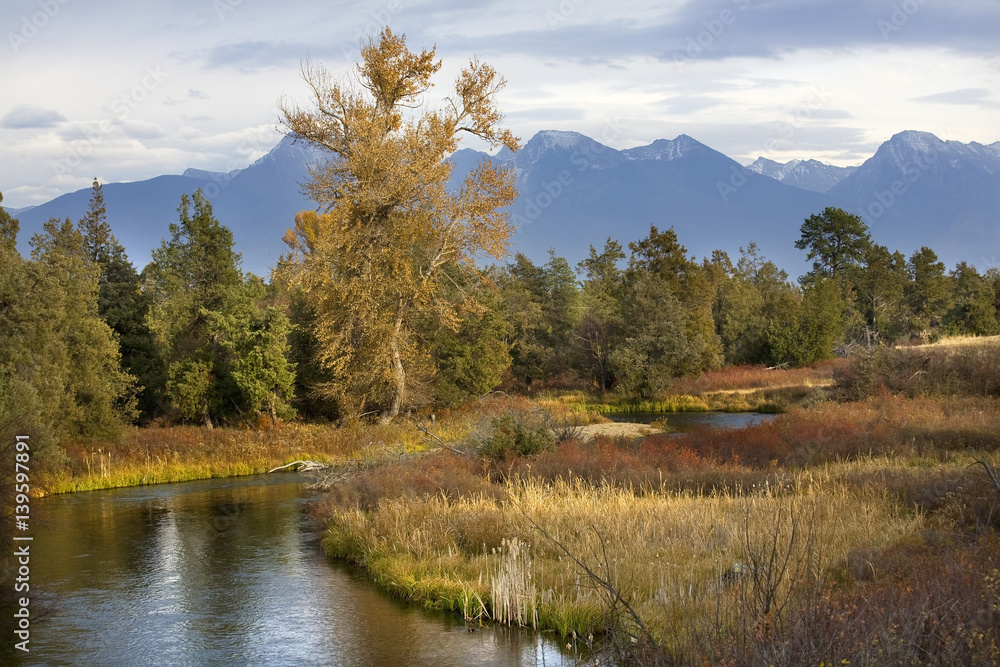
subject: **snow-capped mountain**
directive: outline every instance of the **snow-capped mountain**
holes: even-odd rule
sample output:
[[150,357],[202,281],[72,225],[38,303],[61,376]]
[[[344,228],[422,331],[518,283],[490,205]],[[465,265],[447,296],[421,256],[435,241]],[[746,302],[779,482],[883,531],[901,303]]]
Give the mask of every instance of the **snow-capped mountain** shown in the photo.
[[748,170],[767,176],[784,183],[805,189],[824,193],[855,171],[857,167],[839,167],[825,164],[816,160],[792,160],[786,163],[781,163],[759,156],[756,161],[747,166]]
[[[794,248],[803,219],[832,205],[862,215],[877,242],[910,254],[924,244],[934,249],[949,267],[965,259],[986,270],[1000,255],[1000,142],[988,145],[945,141],[925,132],[901,132],[882,145],[871,159],[852,171],[807,160],[782,164],[760,158],[748,168],[686,135],[620,151],[575,132],[545,131],[535,134],[517,154],[504,149],[494,156],[466,148],[453,154],[453,188],[484,159],[515,168],[519,198],[508,210],[516,229],[513,247],[537,262],[546,262],[549,247],[575,264],[610,237],[626,245],[647,235],[651,224],[663,229],[673,226],[688,251],[701,258],[720,248],[734,255],[753,240],[764,254],[797,277],[808,269],[803,252]],[[322,153],[284,137],[272,151],[248,167],[226,173],[189,169],[183,174],[104,186],[109,222],[138,268],[143,266],[175,220],[181,195],[201,188],[212,202],[216,218],[231,228],[246,269],[265,275],[283,251],[282,234],[293,225],[296,212],[315,206],[301,193],[301,184],[309,180],[309,165],[324,159]],[[78,220],[87,210],[89,187],[15,214],[21,220],[20,249],[27,254],[30,237],[51,217]],[[839,181],[827,189],[825,178]]]

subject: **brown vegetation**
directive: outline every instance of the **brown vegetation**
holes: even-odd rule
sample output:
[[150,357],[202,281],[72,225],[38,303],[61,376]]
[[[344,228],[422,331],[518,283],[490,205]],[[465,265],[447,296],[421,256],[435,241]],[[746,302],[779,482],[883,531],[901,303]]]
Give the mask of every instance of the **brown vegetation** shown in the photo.
[[[997,558],[1000,494],[976,459],[995,463],[1000,439],[1000,399],[971,397],[939,399],[884,396],[853,404],[826,403],[792,411],[770,422],[732,431],[701,430],[679,436],[655,435],[636,441],[598,437],[585,443],[571,438],[533,456],[506,455],[492,460],[446,453],[366,471],[339,485],[316,512],[330,519],[327,550],[364,567],[379,585],[403,598],[464,613],[471,621],[496,617],[494,595],[502,594],[503,618],[514,618],[558,630],[571,644],[624,664],[841,664],[992,664],[1000,641],[1000,575]],[[538,530],[543,529],[580,561],[578,565]],[[514,581],[530,581],[533,592],[515,589]]]

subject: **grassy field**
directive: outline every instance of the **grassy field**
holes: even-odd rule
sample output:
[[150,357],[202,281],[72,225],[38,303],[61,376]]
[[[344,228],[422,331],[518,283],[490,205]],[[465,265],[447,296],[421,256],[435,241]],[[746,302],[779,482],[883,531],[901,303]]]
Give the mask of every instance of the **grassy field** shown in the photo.
[[406,600],[463,614],[472,623],[489,620],[536,626],[556,633],[585,653],[625,664],[854,664],[987,664],[1000,659],[1000,493],[977,460],[1000,465],[1000,399],[979,397],[919,398],[886,395],[857,403],[828,402],[794,410],[768,423],[726,432],[703,430],[675,437],[653,435],[637,442],[599,438],[587,443],[569,439],[534,455],[489,460],[444,452],[399,464],[375,468],[337,485],[315,511],[330,525],[323,545],[331,555],[359,564],[379,586]]

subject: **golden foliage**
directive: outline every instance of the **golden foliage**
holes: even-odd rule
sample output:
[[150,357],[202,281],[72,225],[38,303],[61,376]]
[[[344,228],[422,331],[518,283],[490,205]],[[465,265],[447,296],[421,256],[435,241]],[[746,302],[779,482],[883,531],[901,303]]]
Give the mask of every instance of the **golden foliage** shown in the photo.
[[392,418],[407,400],[408,372],[418,377],[429,369],[428,355],[414,331],[419,316],[435,309],[445,322],[458,322],[456,308],[441,298],[442,268],[449,264],[465,268],[473,266],[476,256],[485,253],[499,259],[505,254],[512,229],[501,209],[515,200],[514,173],[484,161],[455,192],[447,189],[453,166],[446,159],[458,148],[460,133],[469,132],[496,147],[518,148],[518,140],[504,128],[495,97],[507,82],[491,67],[473,59],[457,78],[454,97],[446,99],[441,109],[425,109],[424,97],[441,65],[434,51],[409,52],[404,39],[385,28],[378,39],[364,46],[355,81],[337,79],[322,67],[304,66],[303,75],[314,95],[312,108],[282,104],[283,121],[293,136],[331,151],[330,161],[312,170],[313,181],[305,186],[320,210],[300,213],[284,239],[292,251],[280,266],[284,279],[303,290],[315,313],[320,360],[336,378],[329,391],[342,398],[352,395]]

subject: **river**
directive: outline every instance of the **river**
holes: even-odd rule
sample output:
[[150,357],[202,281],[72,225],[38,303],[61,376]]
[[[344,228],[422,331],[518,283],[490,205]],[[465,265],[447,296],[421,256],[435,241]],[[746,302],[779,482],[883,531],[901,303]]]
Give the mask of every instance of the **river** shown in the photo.
[[700,427],[709,427],[727,429],[741,428],[763,422],[769,421],[779,415],[769,413],[741,412],[730,413],[725,412],[708,411],[702,412],[642,413],[611,413],[604,415],[614,421],[648,424],[657,421],[665,421],[671,432],[682,433],[690,431]]
[[488,628],[470,633],[459,618],[402,604],[375,590],[352,568],[331,562],[320,550],[315,526],[309,522],[305,506],[312,494],[304,488],[304,475],[282,474],[69,494],[34,501],[44,525],[36,524],[31,563],[32,606],[42,593],[51,613],[32,625],[30,653],[19,662],[26,665],[120,666],[135,665],[416,665],[572,665],[553,643],[532,632]]

